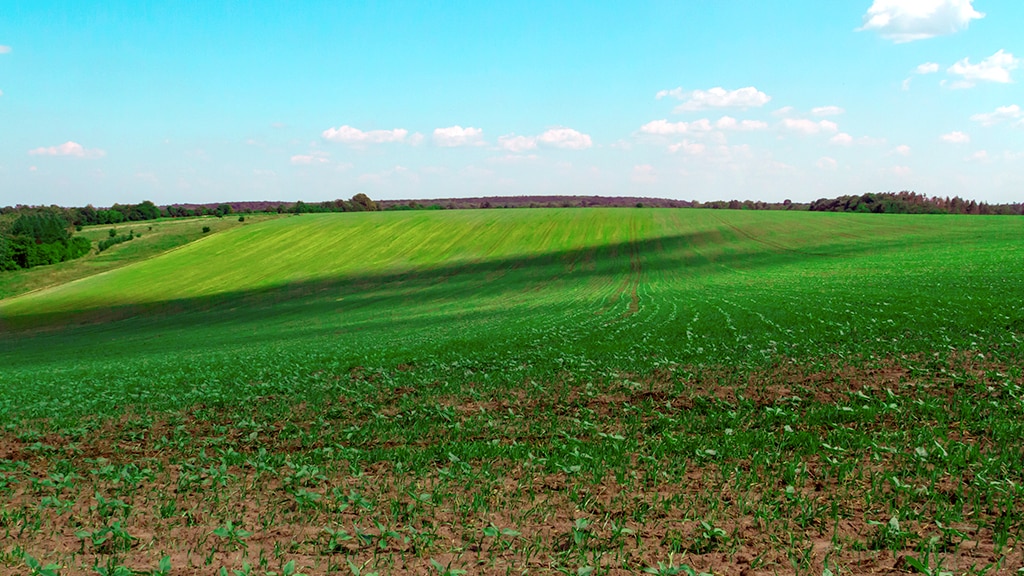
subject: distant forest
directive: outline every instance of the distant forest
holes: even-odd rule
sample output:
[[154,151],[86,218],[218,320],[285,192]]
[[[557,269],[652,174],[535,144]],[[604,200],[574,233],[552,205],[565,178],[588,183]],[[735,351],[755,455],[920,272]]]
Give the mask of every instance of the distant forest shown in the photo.
[[[587,196],[518,196],[440,199],[432,200],[373,200],[361,192],[348,200],[335,200],[316,203],[263,201],[202,204],[174,204],[160,207],[149,201],[133,204],[115,204],[109,208],[11,205],[0,209],[0,271],[29,268],[78,258],[93,250],[90,241],[72,234],[73,229],[81,230],[82,226],[115,224],[156,219],[258,213],[305,213],[416,210],[572,207],[639,207],[750,210],[792,210],[865,213],[916,214],[1024,215],[1024,203],[1006,204],[990,204],[954,197],[931,197],[913,192],[902,191],[824,198],[809,203],[745,201],[738,200],[705,202],[652,198]],[[132,237],[111,237],[96,247],[97,251]]]

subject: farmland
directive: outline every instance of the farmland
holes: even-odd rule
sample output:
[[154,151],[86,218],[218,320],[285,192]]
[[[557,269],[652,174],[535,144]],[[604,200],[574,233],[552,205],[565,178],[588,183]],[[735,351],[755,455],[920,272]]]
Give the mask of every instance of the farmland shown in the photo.
[[1024,419],[1024,304],[1024,221],[1019,218],[597,208],[324,214],[276,218],[190,236],[171,251],[148,251],[102,273],[29,271],[19,285],[45,289],[0,300],[0,573],[42,572],[126,574],[370,574],[561,574],[851,574],[892,572],[1010,574],[1024,563]]

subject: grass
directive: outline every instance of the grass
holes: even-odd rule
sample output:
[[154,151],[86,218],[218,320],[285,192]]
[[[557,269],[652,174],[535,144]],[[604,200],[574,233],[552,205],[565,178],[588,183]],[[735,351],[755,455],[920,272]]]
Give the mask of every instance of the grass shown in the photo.
[[[76,234],[87,238],[94,244],[94,251],[81,259],[40,268],[0,273],[0,299],[8,298],[70,282],[120,267],[126,264],[150,258],[192,242],[203,236],[202,227],[209,226],[215,232],[242,225],[235,217],[222,218],[207,217],[203,218],[171,219],[86,227]],[[126,235],[133,231],[137,236],[133,241],[115,246],[101,253],[95,251],[96,243],[108,238],[111,228],[119,235]],[[246,219],[249,224],[276,217],[269,215],[251,215]]]
[[1007,217],[893,216],[640,209],[578,209],[303,215],[233,228],[99,275],[0,302],[0,574],[54,566],[64,574],[125,568],[141,573],[229,573],[659,573],[859,573],[894,570],[1002,574],[1022,564],[1022,362],[1024,272],[1017,261],[1024,221]]

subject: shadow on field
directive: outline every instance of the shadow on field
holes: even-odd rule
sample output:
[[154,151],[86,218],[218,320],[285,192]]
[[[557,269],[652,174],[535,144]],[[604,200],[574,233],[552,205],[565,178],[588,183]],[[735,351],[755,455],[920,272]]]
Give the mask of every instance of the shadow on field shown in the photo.
[[[398,328],[402,321],[391,314],[413,303],[451,304],[466,301],[465,313],[471,312],[476,297],[511,298],[552,287],[573,287],[585,283],[589,285],[617,285],[640,281],[640,277],[669,273],[683,281],[689,278],[696,280],[731,271],[743,272],[773,266],[852,255],[862,252],[862,247],[840,242],[813,247],[816,252],[803,252],[784,247],[772,248],[737,240],[724,240],[718,231],[674,235],[554,252],[363,275],[353,275],[299,282],[280,286],[146,304],[87,309],[70,313],[34,313],[0,318],[0,341],[16,342],[37,334],[58,332],[64,334],[105,325],[112,329],[175,330],[197,325],[283,322],[306,320],[312,322],[326,314],[335,314],[365,309],[386,311],[367,328]],[[122,322],[131,319],[130,326]]]

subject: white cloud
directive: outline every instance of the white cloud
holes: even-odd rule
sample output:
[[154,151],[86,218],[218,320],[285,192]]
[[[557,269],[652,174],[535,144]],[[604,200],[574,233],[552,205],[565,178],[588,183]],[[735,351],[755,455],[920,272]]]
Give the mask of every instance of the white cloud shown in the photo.
[[838,167],[838,162],[834,158],[828,157],[821,157],[816,164],[819,169],[826,170],[834,170]]
[[539,157],[535,154],[518,154],[513,153],[500,156],[487,159],[487,162],[497,164],[520,164],[537,160]]
[[344,125],[338,128],[330,128],[322,132],[322,137],[326,140],[337,142],[352,144],[377,143],[400,142],[404,140],[408,134],[407,129],[379,130],[363,131],[347,125]]
[[0,90],[0,96],[3,96],[3,92],[4,91]]
[[291,165],[307,165],[324,164],[329,163],[328,154],[321,152],[315,151],[308,154],[293,155],[290,159]]
[[700,133],[704,133],[712,131],[713,127],[711,121],[705,118],[703,119],[699,119],[689,123],[688,126],[690,132]]
[[41,147],[33,149],[28,152],[29,155],[48,156],[71,156],[85,158],[96,158],[104,156],[106,154],[104,150],[96,149],[87,149],[72,140],[58,146]]
[[753,87],[746,87],[730,91],[720,87],[715,87],[706,91],[702,90],[683,91],[681,87],[670,90],[662,90],[656,94],[656,98],[660,99],[666,96],[685,101],[675,108],[675,112],[693,111],[717,108],[739,108],[743,109],[763,106],[770,101],[771,97]]
[[844,145],[850,145],[853,141],[852,136],[846,133],[838,133],[829,140],[831,144]]
[[905,145],[900,145],[895,148],[894,152],[902,156],[909,156],[912,150],[910,146],[903,144]]
[[564,127],[550,129],[537,136],[525,136],[510,134],[499,137],[497,143],[499,148],[515,153],[536,149],[540,145],[558,148],[580,150],[589,148],[593,145],[591,137],[576,130]]
[[754,131],[767,129],[768,125],[766,122],[754,120],[746,120],[738,121],[734,118],[727,116],[723,116],[715,123],[715,127],[721,130],[748,131]]
[[0,45],[0,54],[6,54],[11,52],[11,47],[6,45]]
[[512,152],[520,152],[537,148],[536,138],[512,134],[498,137],[498,146],[503,149]]
[[549,129],[535,139],[538,143],[558,148],[579,150],[592,147],[592,141],[590,136],[570,128],[562,127]]
[[816,121],[804,119],[783,118],[781,125],[784,129],[805,134],[831,133],[839,131],[836,123],[831,121],[825,120]]
[[983,126],[992,126],[1004,122],[1024,118],[1024,111],[1017,105],[997,107],[992,113],[981,113],[970,116],[971,120],[979,123]]
[[908,176],[912,174],[912,170],[910,167],[899,165],[892,167],[892,173],[898,176],[904,177]]
[[461,126],[457,125],[451,127],[435,129],[433,133],[433,140],[438,146],[445,147],[476,146],[483,145],[482,134],[482,129],[473,127],[462,128]]
[[897,43],[902,43],[955,33],[968,27],[971,20],[983,18],[984,14],[977,11],[972,7],[973,0],[875,0],[863,17],[863,24],[857,31],[871,30],[878,32],[881,36]]
[[653,183],[657,181],[657,176],[652,165],[648,164],[641,165],[634,165],[631,178],[633,182],[642,183]]
[[923,75],[935,73],[939,72],[939,64],[932,62],[927,62],[919,65],[915,68],[914,73],[919,75]]
[[650,134],[662,134],[660,135],[687,133],[704,132],[710,131],[712,127],[709,119],[702,119],[691,122],[682,122],[670,123],[665,120],[659,120],[651,122],[641,127],[641,131]]
[[971,64],[968,58],[964,58],[947,69],[947,73],[962,77],[960,81],[953,84],[953,88],[965,88],[973,86],[978,81],[983,81],[999,83],[1012,83],[1010,72],[1020,66],[1021,60],[1014,57],[1011,53],[1000,50],[977,64]]
[[973,153],[967,157],[967,160],[970,161],[984,162],[989,160],[989,156],[987,150],[980,150]]
[[795,109],[791,106],[786,106],[776,110],[772,112],[772,116],[779,117],[786,117],[793,113]]
[[970,143],[970,136],[964,132],[958,131],[954,131],[940,136],[940,140],[947,143],[956,144]]
[[648,123],[641,126],[640,131],[645,134],[662,135],[669,135],[689,132],[689,124],[686,122],[679,122],[671,123],[664,119],[648,122]]
[[840,115],[846,112],[843,108],[836,106],[823,106],[821,107],[816,107],[811,110],[812,115],[820,117],[825,116],[829,116]]
[[683,140],[682,142],[670,145],[668,148],[671,153],[682,152],[689,155],[699,155],[704,153],[706,149],[706,145],[702,143],[695,143]]
[[679,87],[669,90],[662,90],[656,93],[656,99],[660,100],[665,97],[672,97],[678,99],[683,99],[686,94],[681,87]]
[[709,133],[716,129],[732,131],[754,131],[768,129],[768,123],[755,120],[738,120],[729,116],[723,116],[713,123],[708,119],[701,119],[690,122],[672,122],[662,119],[649,122],[640,127],[640,132],[645,134],[665,136],[679,134],[704,134]]

